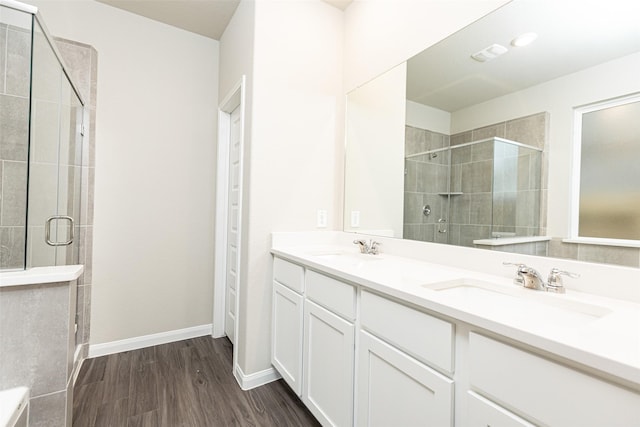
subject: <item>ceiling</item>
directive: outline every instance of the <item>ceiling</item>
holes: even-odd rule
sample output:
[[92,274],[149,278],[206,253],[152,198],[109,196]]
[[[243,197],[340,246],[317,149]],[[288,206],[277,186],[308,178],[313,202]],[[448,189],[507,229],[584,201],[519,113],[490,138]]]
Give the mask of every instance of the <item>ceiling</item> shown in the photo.
[[[219,40],[236,10],[240,0],[96,0],[102,3],[176,27],[217,40]],[[353,0],[322,0],[343,10],[350,4]]]
[[219,40],[241,0],[96,0],[102,3],[176,27],[214,39]]
[[[628,0],[586,1],[582,0],[523,0],[512,2],[412,58],[408,62],[407,98],[413,101],[451,112],[587,68],[640,50],[640,26],[637,19],[640,14],[640,1]],[[508,48],[506,53],[488,62],[481,63],[471,59],[470,55],[495,43]],[[511,45],[511,39],[526,32],[535,32],[540,37],[529,46],[516,48]]]

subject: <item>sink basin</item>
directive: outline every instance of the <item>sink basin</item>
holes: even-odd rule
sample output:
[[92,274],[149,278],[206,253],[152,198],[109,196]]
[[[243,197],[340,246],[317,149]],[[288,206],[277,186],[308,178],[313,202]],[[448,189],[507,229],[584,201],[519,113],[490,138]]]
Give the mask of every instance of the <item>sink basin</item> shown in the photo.
[[561,295],[527,289],[513,285],[501,285],[469,278],[463,278],[454,280],[424,285],[422,287],[444,294],[459,298],[460,303],[478,305],[485,308],[492,309],[517,317],[530,316],[541,323],[547,323],[560,326],[568,326],[596,320],[610,313],[610,309],[595,305],[568,299]]

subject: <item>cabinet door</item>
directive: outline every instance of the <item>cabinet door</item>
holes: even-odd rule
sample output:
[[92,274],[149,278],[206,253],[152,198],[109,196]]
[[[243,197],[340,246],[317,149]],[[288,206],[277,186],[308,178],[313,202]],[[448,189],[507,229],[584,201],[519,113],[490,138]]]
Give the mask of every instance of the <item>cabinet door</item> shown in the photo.
[[306,299],[305,303],[304,368],[304,391],[302,400],[323,426],[353,426],[354,348],[354,328],[353,324]]
[[451,426],[453,419],[453,381],[431,369],[409,356],[362,330],[359,335],[359,358],[357,404],[357,424],[361,426]]
[[272,337],[272,349],[271,360],[273,365],[297,395],[301,397],[302,385],[302,345],[303,323],[303,296],[274,281],[273,288]]

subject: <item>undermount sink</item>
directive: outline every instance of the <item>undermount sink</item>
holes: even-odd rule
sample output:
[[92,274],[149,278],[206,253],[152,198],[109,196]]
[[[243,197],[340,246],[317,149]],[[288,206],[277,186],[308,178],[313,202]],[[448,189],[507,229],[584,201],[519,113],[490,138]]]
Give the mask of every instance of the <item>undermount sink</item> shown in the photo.
[[502,285],[469,278],[453,280],[424,285],[422,287],[441,293],[460,298],[461,303],[472,303],[499,310],[507,314],[520,317],[525,316],[531,316],[541,323],[551,323],[559,326],[577,324],[595,320],[608,314],[612,311],[607,308],[564,298],[566,296],[527,289],[513,285]]

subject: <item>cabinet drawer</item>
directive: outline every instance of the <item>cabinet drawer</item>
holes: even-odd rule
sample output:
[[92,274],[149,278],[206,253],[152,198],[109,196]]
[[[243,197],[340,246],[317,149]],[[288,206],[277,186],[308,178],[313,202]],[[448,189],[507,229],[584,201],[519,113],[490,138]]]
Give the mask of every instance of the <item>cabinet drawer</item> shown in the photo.
[[331,278],[313,271],[307,271],[305,279],[306,285],[306,297],[343,317],[352,321],[355,319],[355,287],[345,283]]
[[556,426],[640,426],[640,395],[597,378],[530,353],[471,332],[469,342],[470,382],[473,387],[506,408],[513,408],[537,424]]
[[535,427],[535,426],[496,404],[471,391],[467,393],[468,403],[468,417],[466,425],[470,427]]
[[362,327],[398,347],[424,363],[443,370],[449,373],[453,373],[453,347],[454,325],[445,321],[363,290],[361,298],[360,314]]
[[304,269],[303,267],[289,262],[276,257],[274,260],[273,273],[274,280],[294,290],[299,293],[303,293],[304,289]]

